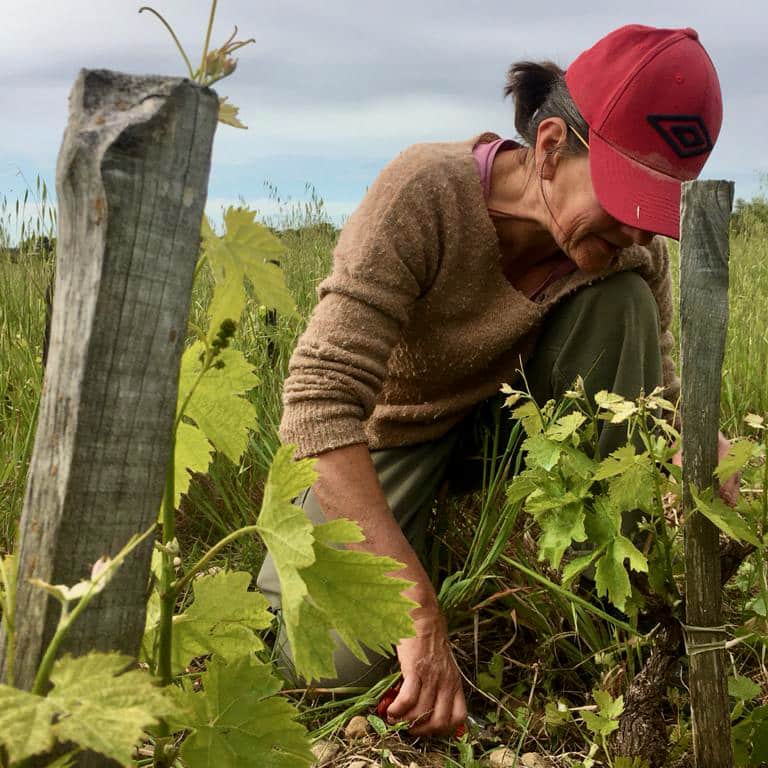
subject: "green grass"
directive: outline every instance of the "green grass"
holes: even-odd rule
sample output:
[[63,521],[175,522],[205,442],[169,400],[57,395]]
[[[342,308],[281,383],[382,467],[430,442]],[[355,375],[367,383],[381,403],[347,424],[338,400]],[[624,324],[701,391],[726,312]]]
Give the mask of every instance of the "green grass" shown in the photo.
[[[0,196],[0,552],[10,547],[22,506],[26,475],[32,448],[42,381],[42,344],[45,322],[45,294],[54,274],[53,262],[41,252],[40,239],[51,236],[55,229],[55,213],[48,203],[46,186],[38,178],[34,189],[28,190],[23,199],[10,203]],[[19,246],[11,249],[10,232],[19,232]]]
[[[746,209],[740,218],[738,232],[731,237],[730,250],[730,312],[726,352],[723,368],[721,403],[721,424],[723,432],[730,435],[743,434],[743,416],[750,412],[765,414],[768,410],[768,224],[759,216]],[[679,277],[679,249],[677,243],[670,241],[670,247],[676,307],[678,305]],[[677,314],[674,328],[675,338],[679,340]]]
[[[232,466],[225,458],[214,461],[208,482],[192,484],[193,510],[187,521],[191,535],[203,538],[231,530],[232,526],[249,520],[258,508],[261,484],[279,442],[277,432],[281,409],[281,392],[290,354],[316,301],[316,286],[329,271],[336,232],[327,222],[322,200],[313,193],[311,204],[282,203],[280,214],[267,223],[281,230],[287,253],[282,265],[289,286],[299,306],[300,320],[271,316],[251,299],[236,341],[254,367],[261,383],[249,396],[257,409],[259,426],[239,467]],[[34,218],[22,233],[27,241],[14,253],[0,236],[0,475],[0,548],[9,548],[23,501],[25,475],[31,451],[42,376],[41,347],[43,334],[45,289],[54,272],[51,264],[35,252],[35,237],[53,234],[55,218],[47,204],[45,187],[39,181],[33,193],[13,205],[0,200],[0,233],[21,229],[19,222]],[[723,430],[730,434],[741,434],[743,416],[750,411],[768,412],[768,301],[768,223],[747,208],[740,214],[738,232],[733,235],[731,245],[731,299],[729,333],[723,380],[722,411]],[[191,315],[193,321],[201,316],[210,297],[210,278],[203,269],[194,288]],[[677,281],[677,247],[672,243],[673,277]]]

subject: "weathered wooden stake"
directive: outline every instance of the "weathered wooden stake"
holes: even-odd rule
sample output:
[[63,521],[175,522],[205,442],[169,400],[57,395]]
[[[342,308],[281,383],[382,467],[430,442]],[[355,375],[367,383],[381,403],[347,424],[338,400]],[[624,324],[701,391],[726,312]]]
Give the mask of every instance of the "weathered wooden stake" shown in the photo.
[[[132,535],[147,529],[158,516],[169,457],[178,383],[178,370],[185,336],[218,108],[214,92],[178,78],[130,76],[106,71],[81,71],[70,97],[70,115],[57,166],[58,223],[58,261],[50,347],[20,529],[15,683],[28,689],[58,619],[59,603],[28,583],[30,576],[67,586],[89,576],[92,564],[101,556],[116,553]],[[151,543],[147,540],[122,567],[112,582],[75,623],[62,651],[78,654],[91,650],[115,650],[137,656],[144,625]],[[5,667],[5,639],[0,637],[0,671]]]
[[733,762],[730,734],[725,662],[721,613],[722,595],[718,528],[696,512],[689,486],[702,489],[712,484],[717,455],[721,379],[728,318],[728,289],[729,221],[733,198],[734,183],[725,181],[703,181],[683,183],[681,209],[680,294],[683,479],[683,503],[685,511],[686,613],[694,755],[697,768],[731,768]]

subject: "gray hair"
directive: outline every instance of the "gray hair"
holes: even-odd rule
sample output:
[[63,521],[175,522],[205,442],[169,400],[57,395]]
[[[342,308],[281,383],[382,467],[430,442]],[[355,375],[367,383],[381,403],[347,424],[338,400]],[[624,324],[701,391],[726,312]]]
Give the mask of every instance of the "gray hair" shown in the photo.
[[[551,61],[536,62],[522,61],[514,64],[509,68],[503,96],[512,96],[515,103],[515,127],[519,135],[529,147],[535,146],[539,126],[543,120],[553,117],[561,118],[570,127],[578,131],[585,140],[589,142],[589,127],[573,101],[566,84],[563,70]],[[576,155],[586,153],[586,148],[572,131],[569,131],[566,143],[567,153]]]

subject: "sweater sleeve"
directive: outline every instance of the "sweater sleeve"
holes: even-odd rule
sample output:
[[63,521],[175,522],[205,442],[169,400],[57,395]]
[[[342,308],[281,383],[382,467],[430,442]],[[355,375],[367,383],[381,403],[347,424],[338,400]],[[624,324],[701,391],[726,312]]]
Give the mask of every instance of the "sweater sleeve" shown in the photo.
[[385,167],[345,225],[334,250],[332,274],[318,286],[319,300],[290,360],[288,376],[284,385],[280,436],[283,442],[296,445],[298,459],[345,446],[367,442],[361,423],[371,414],[385,377],[390,354],[410,318],[415,302],[433,282],[439,261],[440,184],[416,145],[405,151]]

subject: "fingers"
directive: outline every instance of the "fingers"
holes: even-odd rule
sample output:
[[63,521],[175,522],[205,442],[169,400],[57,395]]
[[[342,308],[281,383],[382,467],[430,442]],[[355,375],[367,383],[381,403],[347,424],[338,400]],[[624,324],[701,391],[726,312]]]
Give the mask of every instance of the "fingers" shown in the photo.
[[415,707],[419,700],[421,689],[421,679],[415,674],[411,673],[405,677],[399,692],[394,700],[389,706],[387,710],[387,715],[389,719],[396,721],[405,719],[404,715]]
[[398,693],[386,710],[386,717],[391,722],[404,721],[410,724],[410,732],[417,736],[432,734],[451,734],[462,721],[466,712],[461,684],[461,678],[450,648],[442,616],[438,613],[435,617],[425,619],[418,625],[415,637],[406,639],[399,644],[397,650],[403,681]]
[[415,706],[409,711],[404,714],[402,719],[412,723],[409,732],[416,736],[427,735],[435,732],[433,722],[436,709],[439,699],[437,685],[428,681],[422,681],[421,693]]
[[412,723],[409,732],[415,736],[440,735],[452,735],[458,726],[465,722],[467,714],[466,705],[460,679],[457,674],[443,677],[439,682],[421,678],[414,674],[410,675],[406,678],[398,698],[392,703],[387,711],[387,717],[391,722],[404,721]]
[[[456,708],[456,698],[458,694],[463,703],[463,692],[450,689],[439,690],[434,704],[434,708],[429,717],[424,717],[408,730],[414,736],[439,735],[448,736],[453,735],[458,725],[464,722],[466,716],[460,717],[461,708]],[[457,714],[453,715],[455,709]]]

